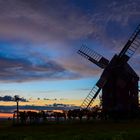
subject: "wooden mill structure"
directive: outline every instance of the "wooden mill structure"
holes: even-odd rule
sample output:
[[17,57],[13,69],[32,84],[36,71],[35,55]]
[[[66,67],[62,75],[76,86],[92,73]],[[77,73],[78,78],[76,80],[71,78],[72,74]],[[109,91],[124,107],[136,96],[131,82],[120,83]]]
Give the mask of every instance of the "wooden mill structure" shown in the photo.
[[133,69],[128,63],[129,60],[135,52],[140,45],[140,25],[139,25],[129,39],[119,54],[115,54],[111,60],[110,61],[101,55],[90,49],[84,45],[78,51],[79,54],[98,66],[103,69],[103,73],[101,75],[99,79],[88,95],[84,100],[81,106],[81,108],[87,109],[90,108],[93,102],[96,98],[102,89],[101,99],[102,97],[101,107],[102,105],[102,111],[104,114],[112,117],[115,113],[116,115],[121,117],[124,116],[126,117],[135,115],[138,111],[139,102],[138,101],[138,84],[139,78],[135,71]]

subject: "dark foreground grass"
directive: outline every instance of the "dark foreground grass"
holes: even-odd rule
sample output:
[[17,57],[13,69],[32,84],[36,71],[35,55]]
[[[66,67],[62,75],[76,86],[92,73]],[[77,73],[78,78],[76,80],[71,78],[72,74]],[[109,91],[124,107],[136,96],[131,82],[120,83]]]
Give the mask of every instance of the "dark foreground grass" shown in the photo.
[[104,122],[99,121],[83,122],[70,122],[50,123],[40,125],[22,126],[12,126],[12,123],[7,121],[2,121],[0,125],[0,140],[140,140],[140,121],[130,121],[116,122],[108,121]]

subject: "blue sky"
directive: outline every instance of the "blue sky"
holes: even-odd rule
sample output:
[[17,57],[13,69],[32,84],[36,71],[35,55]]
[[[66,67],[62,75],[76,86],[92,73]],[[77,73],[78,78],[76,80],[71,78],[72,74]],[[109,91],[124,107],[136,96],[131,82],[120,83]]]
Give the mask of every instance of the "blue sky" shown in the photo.
[[76,80],[70,80],[52,81],[48,81],[34,82],[28,83],[30,82],[24,83],[17,83],[1,84],[0,88],[1,92],[1,95],[7,95],[10,91],[11,93],[11,95],[19,94],[22,96],[33,98],[39,98],[44,99],[42,98],[53,99],[74,99],[79,99],[83,98],[92,87],[93,85],[96,81],[94,78],[86,78],[88,79]]
[[[78,50],[83,43],[86,44],[90,48],[101,54],[110,60],[113,55],[121,50],[136,27],[140,22],[140,1],[136,0],[124,0],[120,1],[116,0],[70,0],[25,0],[0,0],[0,62],[1,66],[0,73],[0,92],[1,96],[18,94],[27,98],[58,98],[79,99],[84,98],[95,83],[95,82],[100,75],[102,70],[93,64],[89,62],[77,54]],[[139,75],[140,73],[140,67],[139,65],[140,61],[140,48],[129,62]]]

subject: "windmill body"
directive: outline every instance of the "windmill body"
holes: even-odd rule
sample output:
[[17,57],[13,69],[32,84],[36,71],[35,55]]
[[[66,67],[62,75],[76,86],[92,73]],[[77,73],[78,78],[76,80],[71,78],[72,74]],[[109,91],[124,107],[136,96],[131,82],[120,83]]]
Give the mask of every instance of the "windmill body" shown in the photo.
[[104,69],[99,79],[95,85],[91,90],[88,95],[83,102],[81,106],[81,108],[89,108],[100,92],[102,89],[102,104],[101,102],[103,114],[104,113],[108,115],[113,114],[116,114],[120,116],[126,115],[124,116],[131,116],[131,114],[136,114],[134,113],[138,111],[138,104],[139,106],[138,99],[138,84],[139,78],[135,71],[131,67],[128,63],[129,60],[135,52],[136,50],[140,45],[140,25],[139,25],[126,44],[122,50],[118,55],[116,53],[114,56],[110,61],[104,57],[94,51],[93,51],[85,46],[82,46],[80,50],[78,50],[78,53],[93,63],[94,63],[101,68]]
[[[138,84],[139,78],[138,76],[128,63],[120,64],[120,60],[119,60],[117,55],[116,54],[108,66],[104,71],[102,77],[104,74],[105,73],[109,73],[107,80],[105,84],[102,88],[102,111],[106,114],[113,115],[113,116],[117,114],[117,116],[128,116],[137,112],[138,108]],[[105,72],[106,71],[108,72]]]

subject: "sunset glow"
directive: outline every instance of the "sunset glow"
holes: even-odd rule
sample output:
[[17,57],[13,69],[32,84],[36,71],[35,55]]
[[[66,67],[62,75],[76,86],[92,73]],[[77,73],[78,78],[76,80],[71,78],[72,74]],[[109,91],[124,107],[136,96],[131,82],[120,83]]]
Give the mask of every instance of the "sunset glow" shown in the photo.
[[0,113],[0,118],[10,118],[8,117],[12,118],[13,117],[13,113]]

